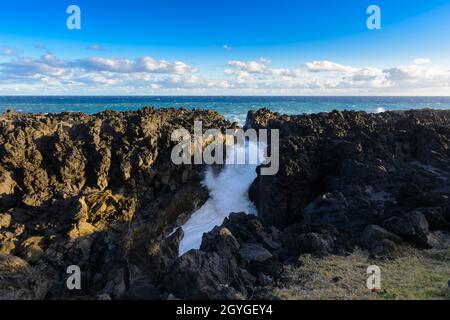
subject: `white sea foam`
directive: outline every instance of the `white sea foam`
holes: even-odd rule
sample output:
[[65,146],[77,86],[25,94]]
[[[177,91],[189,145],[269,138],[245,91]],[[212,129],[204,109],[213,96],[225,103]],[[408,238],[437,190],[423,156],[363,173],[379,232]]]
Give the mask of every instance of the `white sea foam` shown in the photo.
[[376,112],[377,113],[382,113],[386,111],[385,108],[381,107],[377,107]]
[[[208,189],[210,193],[210,197],[204,205],[192,215],[190,219],[183,225],[184,237],[180,244],[179,253],[181,255],[192,249],[198,249],[201,244],[203,234],[210,231],[216,226],[222,224],[224,219],[232,212],[243,212],[257,214],[256,209],[248,197],[248,189],[256,177],[256,164],[227,164],[219,174],[213,172],[212,168],[208,168],[203,183]],[[260,145],[258,149],[256,144],[251,143],[244,146],[236,146],[236,153],[245,152],[247,159],[250,152],[258,152],[259,162],[264,160],[263,154],[264,148]]]

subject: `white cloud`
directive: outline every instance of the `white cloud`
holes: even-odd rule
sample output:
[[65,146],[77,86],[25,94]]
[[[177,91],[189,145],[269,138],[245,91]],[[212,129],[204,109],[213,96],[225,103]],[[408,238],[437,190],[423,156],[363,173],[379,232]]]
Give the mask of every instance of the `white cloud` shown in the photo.
[[90,45],[86,48],[87,50],[98,51],[108,51],[102,46],[98,44],[92,44]]
[[416,65],[420,65],[427,64],[431,63],[431,60],[426,58],[418,58],[413,61],[413,63]]
[[391,67],[383,69],[369,66],[359,67],[340,64],[329,60],[307,62],[291,69],[283,66],[272,67],[271,60],[264,58],[249,61],[233,60],[228,61],[222,77],[214,78],[183,61],[158,60],[148,56],[132,59],[117,57],[107,58],[95,56],[76,60],[60,59],[49,52],[37,58],[10,56],[9,61],[0,63],[0,93],[66,93],[143,94],[148,93],[213,94],[260,94],[264,95],[277,94],[323,94],[336,95],[345,94],[349,95],[356,94],[372,95],[381,94],[444,94],[450,92],[450,69],[429,63],[415,63],[408,65]]
[[266,94],[275,91],[293,94],[302,94],[306,93],[323,94],[415,94],[419,91],[426,91],[430,89],[434,92],[444,92],[450,88],[450,69],[431,65],[428,59],[421,59],[422,64],[415,64],[384,69],[369,67],[357,67],[341,64],[327,60],[307,62],[301,67],[292,69],[286,68],[270,68],[271,61],[267,59],[262,59],[258,61],[243,61],[233,60],[228,62],[229,68],[225,70],[225,76],[234,77],[233,81],[239,88],[249,88],[262,91]]
[[343,65],[329,61],[325,60],[323,61],[319,61],[307,62],[304,67],[306,71],[311,72],[338,72],[349,73],[354,72],[357,70],[355,68],[348,66]]
[[[0,92],[18,92],[10,86],[13,82],[19,88],[23,88],[28,92],[33,92],[37,90],[30,90],[31,87],[40,88],[41,92],[64,92],[72,90],[83,90],[83,92],[92,92],[101,93],[106,90],[110,90],[115,93],[124,92],[130,93],[139,92],[144,93],[150,89],[163,88],[179,88],[208,87],[215,86],[214,82],[197,78],[193,76],[197,69],[181,61],[170,62],[165,60],[157,60],[150,57],[143,57],[133,60],[121,58],[107,58],[93,57],[76,60],[67,60],[59,59],[49,52],[38,58],[19,58],[6,62],[0,63]],[[218,82],[217,86],[222,86]]]
[[243,62],[245,61],[232,60],[228,62],[229,67],[230,66],[235,67],[240,71],[250,73],[265,73],[267,69],[267,65],[271,63],[271,61],[267,59],[263,58],[261,58],[257,61],[249,61]]
[[66,69],[67,65],[65,61],[56,59],[54,56],[48,53],[38,59],[24,58],[5,63],[0,64],[1,71],[0,76],[3,79],[9,79],[14,78],[19,79],[23,78],[28,79],[36,79],[45,76],[50,76],[59,77],[70,71]]
[[419,81],[424,80],[441,80],[449,77],[449,69],[444,67],[436,66],[410,65],[405,66],[400,66],[384,70],[390,79],[397,81],[409,80],[414,79]]
[[4,47],[0,49],[0,55],[7,56],[11,56],[9,57],[16,56],[19,54],[18,51],[12,48],[8,47]]
[[178,61],[171,63],[165,60],[156,60],[151,57],[142,57],[135,60],[132,60],[120,58],[112,58],[92,57],[90,58],[77,60],[73,65],[73,66],[82,68],[88,71],[106,71],[120,73],[137,73],[141,72],[146,73],[171,73],[182,74],[196,72],[197,69],[186,64],[184,62]]
[[227,51],[231,51],[232,49],[232,47],[228,46],[230,45],[224,44],[223,46],[223,50],[224,49]]

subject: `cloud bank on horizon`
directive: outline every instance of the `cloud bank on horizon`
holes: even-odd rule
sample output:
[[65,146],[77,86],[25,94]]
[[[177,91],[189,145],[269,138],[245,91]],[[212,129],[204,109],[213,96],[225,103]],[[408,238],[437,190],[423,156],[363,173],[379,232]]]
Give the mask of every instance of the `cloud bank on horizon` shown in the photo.
[[246,61],[238,60],[228,60],[224,65],[223,76],[215,78],[200,75],[198,68],[181,61],[157,60],[146,55],[133,60],[118,57],[108,58],[94,56],[86,58],[68,60],[59,58],[50,53],[46,53],[38,58],[10,56],[14,49],[4,48],[3,50],[11,59],[0,64],[0,94],[18,93],[38,94],[43,92],[51,94],[186,94],[194,93],[199,94],[275,94],[288,95],[303,94],[307,95],[320,94],[338,95],[424,94],[445,94],[450,92],[450,68],[433,64],[429,58],[418,58],[405,65],[386,68],[367,67],[358,67],[325,60],[319,60],[306,62],[295,68],[285,68],[271,67],[272,61],[266,58]]
[[[308,95],[450,95],[450,31],[450,0],[430,0],[426,2],[415,0],[350,0],[343,3],[330,0],[316,1],[279,0],[276,5],[271,0],[212,2],[190,2],[175,0],[170,2],[129,0],[125,6],[118,0],[92,2],[85,0],[75,0],[80,7],[83,21],[81,30],[66,30],[65,23],[67,2],[55,4],[49,0],[24,0],[6,4],[0,14],[0,95],[36,95],[40,94],[83,95]],[[375,3],[381,7],[382,30],[368,30],[366,26],[367,6]],[[107,24],[119,20],[119,24]]]

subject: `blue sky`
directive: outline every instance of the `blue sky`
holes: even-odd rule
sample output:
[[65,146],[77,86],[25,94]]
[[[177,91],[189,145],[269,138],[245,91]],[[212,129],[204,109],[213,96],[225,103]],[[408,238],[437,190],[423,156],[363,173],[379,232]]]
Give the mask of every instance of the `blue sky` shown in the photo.
[[[22,1],[2,1],[0,7],[0,94],[275,94],[298,95],[307,94],[372,95],[450,95],[450,0],[348,0],[344,1],[254,0],[241,1],[117,0],[33,0]],[[381,9],[382,30],[370,30],[366,27],[367,7],[376,3]],[[68,30],[66,26],[66,9],[73,3],[81,8],[81,30]]]

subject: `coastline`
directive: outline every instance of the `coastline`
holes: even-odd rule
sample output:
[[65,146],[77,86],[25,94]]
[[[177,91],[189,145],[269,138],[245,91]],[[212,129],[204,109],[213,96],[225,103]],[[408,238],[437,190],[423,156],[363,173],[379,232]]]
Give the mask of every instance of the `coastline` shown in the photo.
[[[381,113],[342,111],[304,115],[281,115],[265,109],[248,112],[246,128],[278,128],[281,132],[281,171],[275,176],[257,176],[248,193],[258,209],[258,216],[235,213],[203,237],[201,247],[178,258],[178,247],[183,235],[181,228],[166,238],[168,231],[181,225],[208,200],[208,192],[202,185],[204,166],[175,166],[170,161],[170,131],[180,125],[191,128],[195,118],[202,118],[205,128],[227,128],[233,125],[221,115],[210,110],[164,109],[146,109],[125,112],[107,111],[92,115],[75,113],[41,115],[6,113],[0,116],[0,182],[0,220],[1,270],[6,280],[0,288],[0,296],[41,299],[81,298],[96,299],[165,299],[171,297],[190,299],[276,298],[285,277],[296,273],[291,270],[299,270],[299,258],[325,262],[329,257],[346,257],[362,248],[371,259],[386,261],[413,256],[412,251],[439,250],[443,262],[448,260],[448,234],[450,224],[449,181],[450,177],[450,111],[410,110]],[[75,296],[65,288],[65,267],[78,263],[87,276],[82,291]],[[34,280],[25,287],[13,282],[17,292],[7,288],[10,275],[30,276]],[[364,298],[394,298],[388,294],[365,293]],[[442,285],[441,295],[449,294],[440,280],[432,285]],[[449,268],[442,267],[443,276],[449,275]],[[280,297],[289,298],[285,291]]]
[[396,110],[433,108],[438,109],[450,109],[450,97],[380,96],[272,96],[46,96],[14,96],[10,97],[0,96],[0,114],[9,109],[24,113],[49,113],[72,112],[83,112],[89,114],[95,114],[106,110],[127,111],[135,111],[150,105],[156,109],[163,108],[185,108],[189,110],[196,109],[210,109],[218,112],[231,122],[237,122],[244,125],[248,111],[255,111],[262,108],[266,108],[281,114],[310,114],[322,112],[330,112],[335,109],[339,110],[375,112],[379,110],[391,111]]

